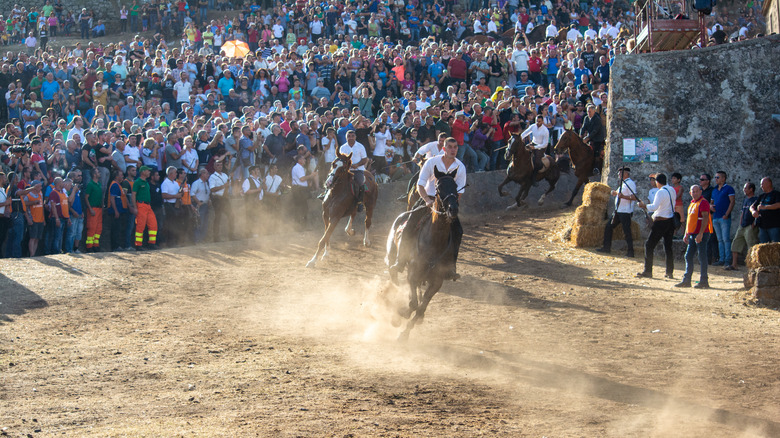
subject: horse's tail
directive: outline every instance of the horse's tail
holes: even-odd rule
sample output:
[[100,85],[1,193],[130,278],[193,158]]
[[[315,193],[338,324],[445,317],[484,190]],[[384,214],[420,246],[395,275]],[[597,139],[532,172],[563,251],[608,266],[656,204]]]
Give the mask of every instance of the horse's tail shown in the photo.
[[556,159],[556,163],[558,167],[560,172],[563,173],[569,174],[570,172],[571,167],[570,162],[570,158],[566,155],[561,155]]

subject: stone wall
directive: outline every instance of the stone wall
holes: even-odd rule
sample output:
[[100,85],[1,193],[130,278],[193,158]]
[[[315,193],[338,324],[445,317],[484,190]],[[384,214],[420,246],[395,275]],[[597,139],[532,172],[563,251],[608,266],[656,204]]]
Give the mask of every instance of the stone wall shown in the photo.
[[[107,24],[119,20],[119,11],[123,3],[129,6],[133,3],[129,0],[124,1],[114,0],[101,0],[97,1],[75,0],[62,0],[65,9],[73,12],[77,15],[82,8],[93,9],[97,14],[97,19],[104,20]],[[35,7],[39,12],[44,4],[45,6],[45,0],[29,0],[23,1],[0,0],[0,13],[7,17],[15,4],[25,7],[29,11],[31,7]]]
[[612,67],[608,112],[608,140],[604,182],[614,187],[618,184],[616,169],[623,165],[623,138],[658,137],[659,162],[628,163],[632,170],[632,178],[638,182],[640,196],[645,197],[649,189],[648,175],[657,171],[670,175],[674,171],[682,173],[686,203],[690,200],[687,188],[698,181],[699,174],[707,172],[712,175],[719,170],[728,172],[728,181],[737,191],[737,212],[743,200],[741,186],[748,180],[758,183],[762,176],[773,176],[777,188],[780,183],[780,124],[772,120],[772,114],[780,113],[780,35],[705,49],[619,56]]

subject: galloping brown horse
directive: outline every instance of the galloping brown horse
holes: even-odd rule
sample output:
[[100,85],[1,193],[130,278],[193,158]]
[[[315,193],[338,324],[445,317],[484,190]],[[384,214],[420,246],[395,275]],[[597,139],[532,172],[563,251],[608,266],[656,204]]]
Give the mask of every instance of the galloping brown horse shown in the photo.
[[[398,311],[405,318],[411,318],[398,339],[406,340],[411,329],[424,318],[424,314],[430,301],[442,286],[445,276],[452,268],[455,246],[452,234],[452,227],[458,216],[458,188],[455,178],[457,170],[447,173],[441,172],[435,168],[436,190],[432,211],[420,220],[411,219],[413,212],[405,212],[398,216],[390,230],[387,243],[387,255],[385,260],[388,265],[390,275],[393,282],[397,282],[397,274],[408,267],[407,280],[410,288],[408,307]],[[424,293],[420,296],[422,285],[427,284]],[[416,227],[414,233],[407,233],[413,229],[405,227]],[[418,207],[423,210],[430,207]]]
[[565,203],[566,206],[571,206],[574,199],[581,187],[588,182],[590,177],[593,176],[594,162],[594,152],[592,148],[582,140],[580,136],[573,131],[566,130],[560,138],[555,147],[555,151],[561,153],[568,150],[571,161],[575,170],[574,174],[577,178],[577,183],[568,202]]
[[505,159],[510,163],[507,169],[507,175],[498,188],[500,196],[506,196],[509,194],[503,191],[503,187],[511,181],[516,183],[521,186],[516,198],[516,205],[512,205],[508,208],[526,206],[525,200],[532,185],[537,181],[546,180],[549,186],[548,190],[542,195],[538,201],[538,205],[542,205],[546,196],[555,189],[556,184],[559,179],[562,172],[567,173],[569,166],[568,160],[564,157],[560,157],[545,170],[537,173],[534,178],[533,169],[532,153],[527,150],[520,136],[513,136],[510,140],[510,144],[507,148],[505,154]]
[[[330,188],[327,195],[323,201],[323,219],[326,229],[318,244],[317,250],[313,258],[307,263],[306,267],[314,267],[321,253],[323,260],[327,254],[330,238],[341,218],[349,215],[349,220],[345,229],[346,233],[351,236],[355,234],[353,222],[357,212],[357,187],[353,187],[354,175],[350,170],[352,154],[345,155],[336,150],[337,157],[332,164],[332,169],[328,179]],[[372,222],[372,218],[378,195],[378,187],[373,175],[368,171],[364,171],[366,190],[364,194],[364,204],[366,213],[365,222],[365,229],[363,242],[365,246],[370,246],[369,232]]]

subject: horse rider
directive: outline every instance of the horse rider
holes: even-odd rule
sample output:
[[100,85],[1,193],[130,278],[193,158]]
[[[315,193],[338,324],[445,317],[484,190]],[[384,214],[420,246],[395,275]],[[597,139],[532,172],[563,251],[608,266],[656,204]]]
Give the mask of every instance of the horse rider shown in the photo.
[[543,166],[542,160],[549,142],[549,130],[544,124],[544,117],[541,115],[537,115],[536,119],[536,123],[528,127],[525,131],[521,133],[521,139],[524,139],[530,135],[532,136],[531,144],[533,147],[533,177],[535,178],[536,175]]
[[584,119],[579,133],[583,140],[590,145],[594,153],[594,169],[601,171],[603,164],[603,154],[606,138],[606,132],[600,116],[597,112],[596,106],[592,103],[587,105],[587,115]]
[[[431,142],[425,144],[418,149],[415,154],[412,161],[420,165],[429,159],[435,156],[444,154],[444,150],[445,142],[447,138],[447,134],[442,132],[438,136],[438,140]],[[406,200],[408,195],[416,186],[419,176],[419,169],[410,179],[407,188],[406,194],[398,198],[398,200]]]
[[340,146],[339,153],[346,155],[352,154],[351,160],[352,164],[350,169],[353,173],[355,182],[358,186],[357,201],[357,212],[363,212],[363,200],[365,189],[365,175],[364,177],[365,166],[368,162],[367,152],[364,145],[356,141],[356,134],[354,130],[349,130],[346,135],[347,142]]
[[[455,180],[459,195],[463,193],[466,185],[466,166],[457,158],[458,144],[454,138],[450,137],[445,139],[444,153],[430,158],[425,163],[420,171],[417,187],[421,202],[425,202],[425,207],[420,207],[412,211],[407,228],[413,228],[423,213],[416,213],[420,210],[425,213],[429,213],[436,197],[436,179],[434,175],[434,168],[437,168],[440,172],[447,173],[457,169]],[[453,246],[453,256],[451,270],[445,278],[456,280],[460,277],[456,270],[456,264],[463,231],[460,220],[456,218],[451,225],[451,235]]]

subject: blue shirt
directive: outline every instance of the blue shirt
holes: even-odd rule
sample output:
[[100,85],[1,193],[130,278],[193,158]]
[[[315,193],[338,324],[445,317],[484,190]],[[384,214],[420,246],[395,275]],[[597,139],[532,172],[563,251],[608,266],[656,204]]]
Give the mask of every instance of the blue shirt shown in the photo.
[[47,82],[49,81],[44,81],[41,86],[41,91],[42,99],[47,100],[53,100],[53,95],[59,91],[59,84],[57,81]]
[[715,209],[713,215],[713,219],[721,219],[727,213],[730,203],[730,196],[735,196],[735,191],[729,184],[724,184],[722,188],[714,187],[712,193],[711,199]]

